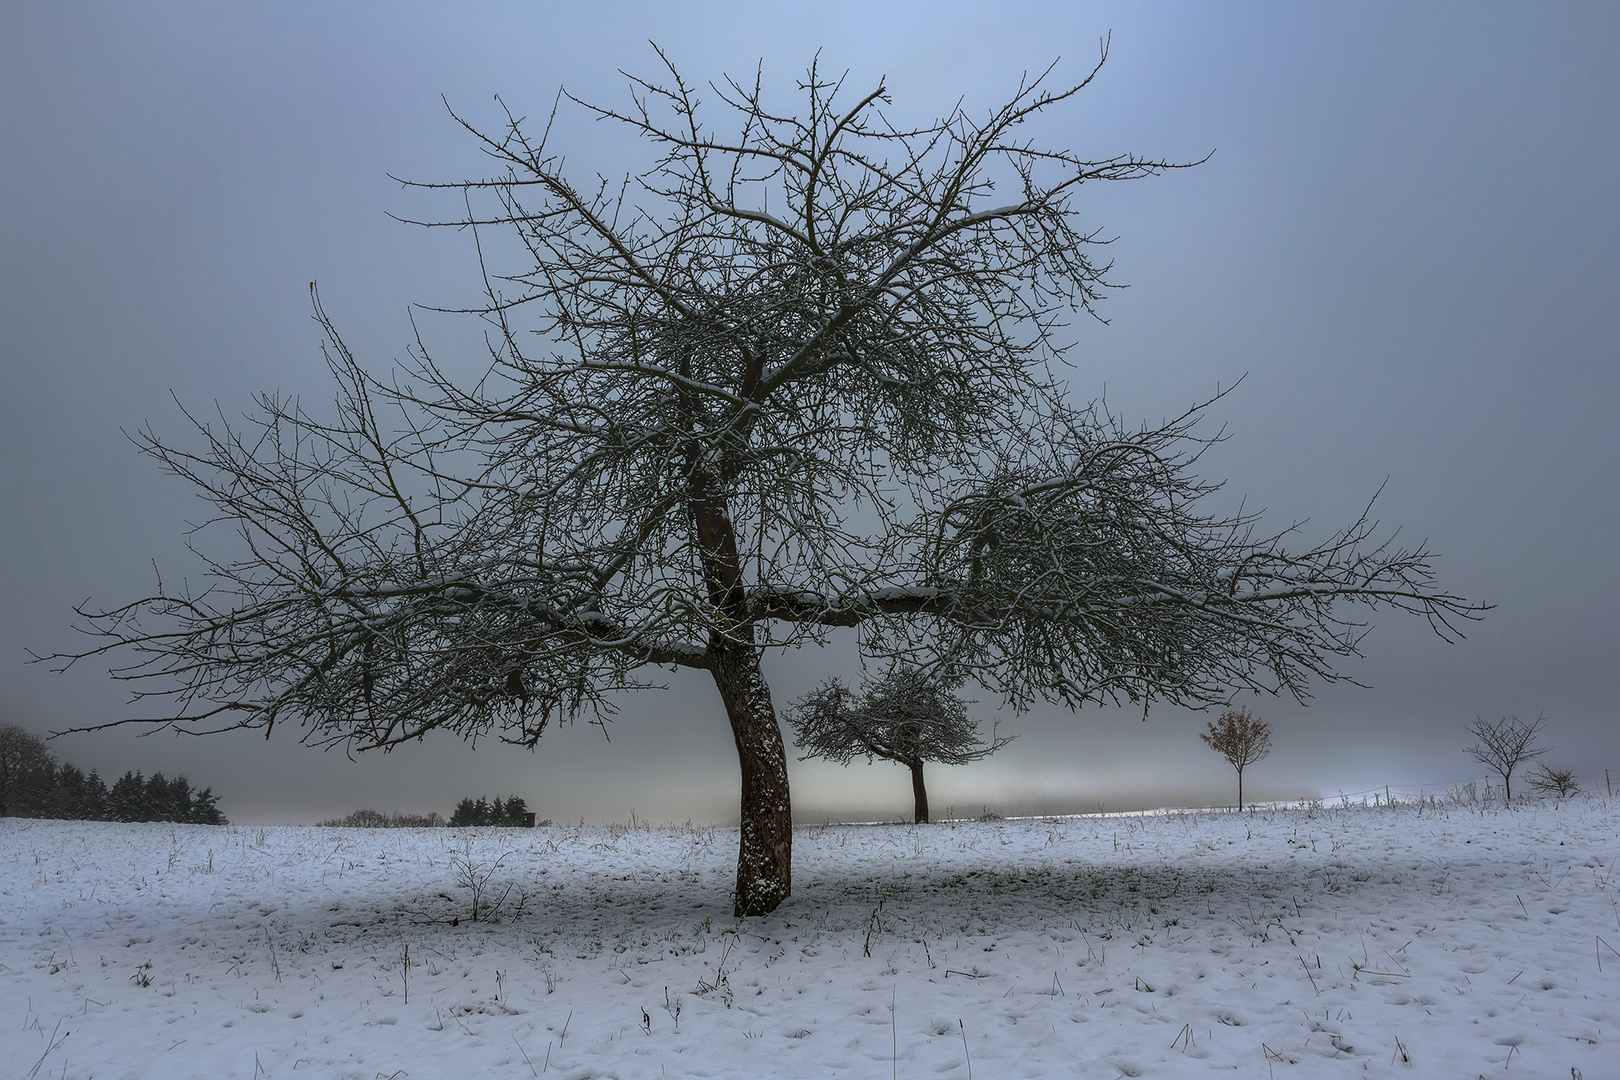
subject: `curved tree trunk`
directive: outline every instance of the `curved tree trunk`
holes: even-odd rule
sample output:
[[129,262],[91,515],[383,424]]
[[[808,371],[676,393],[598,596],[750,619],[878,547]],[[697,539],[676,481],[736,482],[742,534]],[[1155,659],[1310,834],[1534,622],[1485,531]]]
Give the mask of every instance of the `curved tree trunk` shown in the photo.
[[733,731],[741,770],[741,833],[734,910],[736,916],[763,915],[773,910],[790,894],[792,825],[785,749],[768,688],[761,671],[757,651],[745,645],[729,644],[715,647],[712,673]]
[[910,767],[915,804],[915,811],[914,822],[918,824],[930,823],[929,809],[923,774],[923,761],[919,759],[914,759],[905,763]]
[[709,666],[732,728],[741,772],[740,839],[734,914],[739,917],[765,914],[775,910],[790,893],[792,827],[785,747],[764,676],[752,624],[748,622],[741,560],[723,479],[716,472],[700,466],[699,442],[689,447],[689,506],[709,597],[718,619],[708,647]]

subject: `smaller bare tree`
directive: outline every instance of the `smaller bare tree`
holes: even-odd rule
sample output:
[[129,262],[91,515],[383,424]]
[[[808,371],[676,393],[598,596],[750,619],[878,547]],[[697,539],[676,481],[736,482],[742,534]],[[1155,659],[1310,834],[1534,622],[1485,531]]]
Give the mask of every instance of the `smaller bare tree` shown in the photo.
[[967,704],[947,684],[914,669],[896,669],[876,680],[863,683],[860,694],[833,678],[799,701],[785,714],[798,746],[807,752],[800,760],[822,758],[846,765],[856,756],[864,754],[869,762],[878,757],[905,765],[911,772],[915,805],[914,820],[919,824],[931,821],[922,767],[927,761],[956,765],[988,757],[1015,737],[998,737],[994,726],[989,741],[980,741],[977,721],[968,715]]
[[1548,794],[1563,798],[1577,794],[1580,790],[1575,778],[1574,768],[1558,768],[1549,766],[1543,763],[1526,778],[1532,789],[1542,794]]
[[1225,710],[1216,721],[1209,724],[1207,732],[1201,734],[1200,738],[1233,765],[1238,775],[1238,810],[1243,810],[1243,772],[1245,767],[1269,755],[1271,730],[1269,724],[1251,715],[1246,707]]
[[1479,761],[1498,773],[1503,779],[1505,800],[1511,801],[1511,775],[1517,766],[1545,753],[1552,747],[1537,746],[1537,738],[1545,725],[1545,715],[1541,714],[1532,722],[1521,721],[1517,715],[1494,722],[1488,722],[1479,717],[1465,729],[1476,739],[1474,745],[1464,748]]

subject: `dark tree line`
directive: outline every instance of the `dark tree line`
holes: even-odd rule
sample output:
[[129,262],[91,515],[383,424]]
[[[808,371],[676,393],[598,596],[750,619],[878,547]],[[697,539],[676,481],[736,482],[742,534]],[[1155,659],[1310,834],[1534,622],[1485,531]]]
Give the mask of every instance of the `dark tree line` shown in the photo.
[[40,738],[14,724],[0,724],[0,816],[131,822],[154,821],[214,825],[229,823],[217,807],[218,797],[210,788],[194,789],[184,774],[169,778],[159,771],[148,777],[139,771],[128,771],[109,786],[94,768],[88,774],[71,763],[57,763]]
[[530,824],[526,802],[522,797],[514,795],[503,801],[499,796],[491,802],[481,796],[475,800],[471,798],[463,798],[458,804],[449,822],[451,827],[482,826],[523,827]]

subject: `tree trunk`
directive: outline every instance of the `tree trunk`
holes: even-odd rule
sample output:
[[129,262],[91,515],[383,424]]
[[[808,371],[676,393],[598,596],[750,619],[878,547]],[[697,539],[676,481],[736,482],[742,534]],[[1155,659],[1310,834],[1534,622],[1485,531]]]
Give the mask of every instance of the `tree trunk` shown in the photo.
[[915,811],[914,822],[918,824],[925,824],[930,822],[928,803],[923,774],[923,760],[916,759],[905,763],[910,767],[915,804]]
[[1243,810],[1243,789],[1242,785],[1243,775],[1243,771],[1240,766],[1237,770],[1238,776],[1238,808],[1240,812]]
[[790,894],[792,825],[785,748],[756,650],[744,644],[729,643],[715,647],[712,673],[732,727],[741,769],[740,843],[734,909],[735,916],[763,915],[773,910]]
[[690,445],[689,507],[709,598],[717,620],[708,647],[710,668],[733,730],[741,772],[740,841],[734,912],[736,916],[762,915],[775,910],[790,893],[792,828],[785,746],[761,667],[752,624],[748,622],[741,558],[729,510],[725,484],[713,470],[701,466],[700,442]]

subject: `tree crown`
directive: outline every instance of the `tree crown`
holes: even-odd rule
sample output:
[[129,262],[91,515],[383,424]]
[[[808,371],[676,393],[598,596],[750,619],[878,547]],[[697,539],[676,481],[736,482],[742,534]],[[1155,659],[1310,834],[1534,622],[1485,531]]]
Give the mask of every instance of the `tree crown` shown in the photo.
[[1217,720],[1209,723],[1207,731],[1199,735],[1202,740],[1240,771],[1245,767],[1267,756],[1270,751],[1271,728],[1267,722],[1251,715],[1246,706],[1223,711]]
[[806,752],[803,759],[822,758],[846,765],[857,755],[912,764],[926,761],[947,764],[964,764],[991,755],[1015,738],[993,735],[986,741],[979,737],[979,722],[968,715],[967,704],[949,685],[926,672],[914,669],[897,669],[864,684],[858,693],[833,678],[800,700],[785,715],[798,745]]
[[1464,729],[1477,740],[1465,749],[1477,760],[1508,780],[1518,765],[1548,752],[1552,748],[1536,745],[1546,723],[1545,715],[1540,715],[1533,721],[1527,722],[1514,715],[1491,722],[1479,717]]

